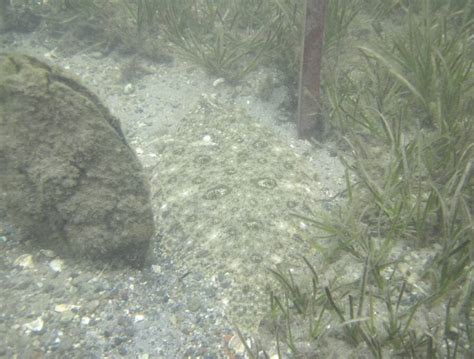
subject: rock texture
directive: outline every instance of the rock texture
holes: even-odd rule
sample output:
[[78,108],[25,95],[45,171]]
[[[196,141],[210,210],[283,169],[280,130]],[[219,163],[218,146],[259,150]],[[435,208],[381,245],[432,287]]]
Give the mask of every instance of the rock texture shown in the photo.
[[303,157],[297,154],[270,131],[234,106],[223,105],[204,100],[200,106],[182,120],[176,132],[160,137],[152,145],[158,159],[151,178],[153,202],[158,220],[158,228],[162,235],[161,244],[155,249],[172,258],[173,262],[181,269],[182,275],[199,276],[207,283],[215,283],[220,289],[215,293],[199,293],[200,296],[215,295],[228,314],[230,319],[242,328],[252,329],[258,326],[262,315],[269,307],[268,289],[275,284],[268,269],[274,269],[278,266],[293,266],[305,267],[301,255],[311,257],[315,252],[308,242],[318,234],[310,222],[293,214],[312,218],[323,211],[321,204],[325,198],[317,174]]
[[4,211],[22,239],[34,241],[41,248],[47,247],[65,255],[85,256],[106,261],[124,261],[132,265],[141,266],[146,258],[150,240],[154,232],[153,219],[149,199],[149,189],[143,178],[142,167],[123,136],[119,123],[100,102],[97,97],[77,82],[45,64],[31,57],[14,54],[0,54],[0,211]]

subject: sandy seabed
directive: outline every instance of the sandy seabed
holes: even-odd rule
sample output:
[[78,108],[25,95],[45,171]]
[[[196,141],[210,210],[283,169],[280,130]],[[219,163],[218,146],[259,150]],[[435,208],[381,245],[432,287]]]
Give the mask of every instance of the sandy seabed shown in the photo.
[[[181,273],[170,258],[158,258],[159,264],[143,271],[112,269],[83,261],[63,260],[50,251],[36,252],[16,241],[13,228],[0,221],[0,348],[0,357],[37,358],[61,357],[78,358],[126,357],[147,358],[176,358],[185,357],[220,358],[231,357],[231,351],[244,356],[244,350],[216,294],[225,283],[225,277],[216,282],[205,281],[199,273]],[[98,95],[115,116],[120,119],[125,134],[147,171],[155,161],[149,145],[158,137],[173,133],[184,117],[200,103],[223,103],[239,107],[271,131],[319,172],[320,190],[325,197],[332,197],[344,188],[343,167],[331,152],[323,148],[316,148],[307,142],[297,140],[295,126],[280,106],[287,98],[289,89],[278,80],[278,74],[271,69],[258,70],[239,85],[231,85],[178,58],[167,64],[156,64],[139,61],[145,75],[131,82],[122,82],[123,68],[132,60],[113,54],[104,58],[100,53],[82,53],[66,57],[56,50],[53,43],[39,42],[34,35],[5,34],[2,40],[3,50],[26,53],[67,70]],[[273,88],[264,101],[259,94],[260,84],[269,76],[274,77]]]

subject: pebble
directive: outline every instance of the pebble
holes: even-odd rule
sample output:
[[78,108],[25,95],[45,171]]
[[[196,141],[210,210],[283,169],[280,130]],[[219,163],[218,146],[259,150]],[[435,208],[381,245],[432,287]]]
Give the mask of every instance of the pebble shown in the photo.
[[62,271],[64,263],[64,261],[60,259],[54,259],[49,263],[49,267],[55,272],[58,273]]
[[64,324],[64,323],[68,323],[72,321],[74,319],[75,315],[74,313],[70,311],[66,311],[66,312],[61,313],[59,321]]
[[160,274],[162,271],[162,269],[160,265],[152,265],[151,268],[153,272],[153,273],[158,274]]
[[80,308],[80,306],[71,304],[59,304],[54,307],[55,312],[62,313],[64,312],[76,310]]
[[39,252],[45,257],[49,258],[51,259],[56,257],[56,255],[54,251],[53,250],[45,249],[41,249]]
[[188,303],[188,309],[192,312],[197,312],[200,310],[201,306],[201,302],[200,302],[199,298],[191,298]]
[[220,78],[216,79],[213,83],[213,87],[216,87],[225,82],[225,79],[223,78]]
[[25,329],[31,331],[35,333],[41,332],[43,328],[44,324],[43,318],[39,317],[37,319],[31,322],[25,323],[24,326]]
[[24,269],[30,269],[34,267],[33,256],[29,254],[24,254],[15,259],[14,264],[16,266],[18,266]]
[[143,321],[145,319],[145,315],[141,313],[137,314],[134,317],[134,322],[137,323]]
[[129,83],[124,86],[123,93],[126,95],[132,94],[135,90],[134,86],[130,83]]
[[84,309],[89,313],[93,313],[96,311],[100,304],[100,301],[98,300],[93,300],[84,305]]

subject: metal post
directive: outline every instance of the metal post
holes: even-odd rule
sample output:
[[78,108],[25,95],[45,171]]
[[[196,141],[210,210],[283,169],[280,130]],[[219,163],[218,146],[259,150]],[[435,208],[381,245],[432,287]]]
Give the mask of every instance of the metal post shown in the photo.
[[324,123],[320,115],[320,73],[324,33],[324,18],[325,14],[326,0],[306,0],[303,42],[303,52],[301,62],[299,85],[298,124],[298,135],[300,139],[308,139],[315,136],[320,141],[324,134]]

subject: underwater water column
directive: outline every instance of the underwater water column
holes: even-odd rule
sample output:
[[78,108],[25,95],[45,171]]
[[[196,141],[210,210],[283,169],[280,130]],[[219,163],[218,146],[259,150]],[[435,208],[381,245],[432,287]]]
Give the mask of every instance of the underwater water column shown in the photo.
[[6,23],[7,21],[7,11],[8,7],[10,4],[9,0],[0,0],[0,32],[2,32],[6,29],[7,25]]
[[326,0],[306,0],[305,9],[304,30],[299,83],[298,112],[298,137],[301,139],[308,139],[312,137],[321,140],[324,133],[324,123],[320,115],[320,72],[323,46],[324,30],[324,20],[326,4]]

